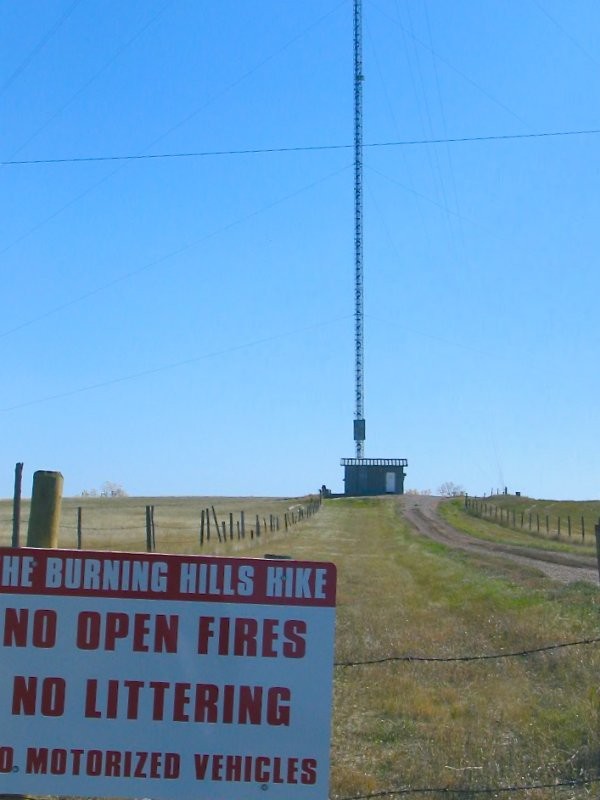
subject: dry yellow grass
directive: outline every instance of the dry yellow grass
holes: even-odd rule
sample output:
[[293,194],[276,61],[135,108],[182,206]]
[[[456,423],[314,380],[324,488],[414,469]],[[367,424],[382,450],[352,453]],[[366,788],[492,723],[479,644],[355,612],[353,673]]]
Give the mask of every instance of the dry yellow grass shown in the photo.
[[[83,548],[122,551],[142,551],[146,549],[146,530],[145,511],[147,504],[155,507],[156,551],[171,553],[200,553],[199,543],[202,511],[210,510],[211,542],[205,542],[202,552],[235,551],[242,547],[246,549],[253,546],[250,535],[254,528],[257,514],[262,528],[269,524],[271,515],[279,518],[282,528],[284,514],[307,504],[311,498],[204,497],[164,497],[154,498],[132,497],[79,497],[63,499],[59,543],[60,548],[77,548],[77,508],[81,508]],[[12,538],[12,502],[0,500],[0,546],[9,546]],[[225,548],[219,548],[213,514],[213,506],[220,526],[225,521],[228,540],[230,513],[234,520],[234,542]],[[29,507],[29,501],[22,504],[21,525],[21,542],[26,542]],[[245,526],[248,541],[238,546],[237,528],[242,510],[245,515]]]

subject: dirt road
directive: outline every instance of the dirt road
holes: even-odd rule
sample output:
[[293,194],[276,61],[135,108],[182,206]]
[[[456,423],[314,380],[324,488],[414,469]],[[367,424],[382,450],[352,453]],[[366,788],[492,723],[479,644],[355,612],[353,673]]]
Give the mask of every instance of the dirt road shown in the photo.
[[488,556],[498,556],[539,570],[554,580],[565,583],[584,581],[598,584],[599,578],[596,560],[592,557],[542,551],[537,549],[478,540],[454,528],[439,515],[438,508],[441,498],[417,495],[406,495],[402,498],[401,507],[402,515],[415,530],[420,534],[451,547]]

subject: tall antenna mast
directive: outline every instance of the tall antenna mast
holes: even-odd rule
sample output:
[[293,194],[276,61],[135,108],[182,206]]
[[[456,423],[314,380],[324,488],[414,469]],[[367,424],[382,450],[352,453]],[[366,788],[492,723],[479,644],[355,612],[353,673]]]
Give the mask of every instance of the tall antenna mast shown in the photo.
[[364,458],[365,429],[364,408],[363,343],[363,230],[362,177],[363,173],[362,108],[362,87],[364,79],[362,68],[362,0],[353,0],[354,68],[354,180],[355,212],[354,216],[355,254],[355,398],[354,438],[356,449],[356,458],[341,458],[341,464],[344,468],[344,494],[350,496],[364,496],[386,494],[403,494],[405,473],[404,469],[408,463],[405,458]]
[[363,345],[364,332],[363,319],[363,227],[362,223],[363,209],[362,195],[363,151],[362,124],[362,86],[364,78],[362,72],[362,0],[354,0],[354,11],[353,15],[354,25],[354,183],[355,205],[354,211],[355,233],[355,400],[354,437],[356,447],[356,458],[363,458],[365,435],[364,404]]

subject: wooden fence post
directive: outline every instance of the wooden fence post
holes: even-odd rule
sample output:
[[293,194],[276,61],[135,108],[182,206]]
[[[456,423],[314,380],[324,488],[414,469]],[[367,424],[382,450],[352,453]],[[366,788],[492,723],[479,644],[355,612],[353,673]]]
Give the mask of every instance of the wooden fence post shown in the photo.
[[218,520],[214,506],[211,506],[215,524],[216,529],[219,542],[221,542],[221,537],[219,521]]
[[234,536],[233,514],[233,513],[230,512],[229,517],[229,524],[230,540],[233,540]]
[[259,515],[257,513],[256,518],[256,536],[259,537],[260,537],[261,534],[260,525]]
[[585,523],[583,515],[581,518],[581,529],[582,543],[584,543],[585,539]]
[[567,519],[568,525],[568,535],[570,539],[572,534],[571,522],[571,518],[569,514]]
[[210,540],[210,517],[209,510],[207,507],[206,512],[206,526],[207,524],[206,533],[206,539],[208,543]]
[[242,510],[240,513],[241,533],[242,539],[245,539],[245,512]]
[[23,462],[18,462],[15,467],[14,495],[13,496],[13,519],[12,542],[12,548],[18,548],[20,544],[20,529],[21,507],[22,474],[23,470]]
[[58,540],[63,482],[63,477],[60,472],[46,471],[35,471],[33,479],[33,484],[27,541],[27,547],[41,547],[58,548]]
[[597,559],[599,575],[600,580],[600,521],[595,527],[596,546],[597,554]]
[[150,513],[151,521],[151,525],[152,547],[152,551],[155,552],[156,550],[156,542],[155,527],[154,512],[155,508],[152,504]]
[[80,505],[77,509],[77,549],[82,550],[82,508]]
[[201,515],[200,537],[199,541],[200,547],[202,547],[204,542],[204,538],[205,518],[205,512],[202,508]]
[[546,518],[546,532],[548,536],[550,532],[549,521],[549,516],[547,513]]
[[150,506],[146,505],[145,509],[146,529],[146,548],[147,552],[152,552],[152,530],[151,523]]

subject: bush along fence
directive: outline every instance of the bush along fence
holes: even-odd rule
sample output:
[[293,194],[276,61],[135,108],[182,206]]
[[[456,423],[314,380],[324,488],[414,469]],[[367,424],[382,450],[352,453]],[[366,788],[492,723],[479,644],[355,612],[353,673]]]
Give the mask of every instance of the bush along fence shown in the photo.
[[484,499],[465,496],[465,510],[470,514],[516,530],[525,530],[539,535],[554,536],[559,539],[565,537],[576,542],[586,543],[586,538],[594,534],[594,529],[590,530],[589,522],[587,528],[584,516],[574,517],[570,515],[564,516],[556,516],[523,510],[519,511],[494,504]]

